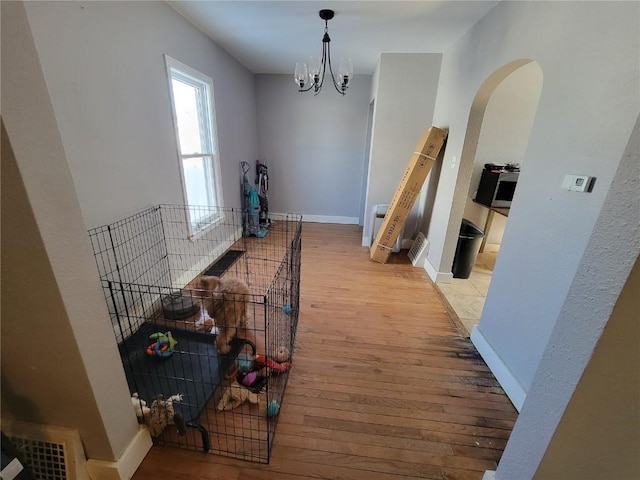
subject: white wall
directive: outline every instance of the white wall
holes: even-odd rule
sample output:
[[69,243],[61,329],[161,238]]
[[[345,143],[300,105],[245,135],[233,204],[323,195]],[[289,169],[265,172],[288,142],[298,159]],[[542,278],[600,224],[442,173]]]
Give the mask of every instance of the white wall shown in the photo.
[[[63,426],[79,430],[87,456],[109,469],[138,437],[138,425],[132,411],[128,389],[115,342],[69,168],[22,2],[3,2],[1,6],[2,28],[2,333],[2,416],[36,424]],[[135,449],[138,463],[152,444],[147,433],[145,441]]]
[[640,339],[640,323],[637,316],[640,311],[640,263],[637,259],[635,265],[602,335],[569,403],[550,444],[536,472],[535,480],[564,478],[589,479],[640,479],[640,462],[637,455],[640,450],[640,435],[637,428],[640,423],[640,361],[630,361],[629,352],[637,352]]
[[[15,201],[3,205],[3,224],[12,232],[3,243],[2,322],[3,415],[35,423],[67,426],[79,429],[91,467],[101,471],[104,478],[129,478],[151,445],[149,434],[138,429],[90,247],[86,228],[109,222],[155,203],[182,201],[163,55],[168,54],[213,77],[216,89],[218,122],[226,201],[239,205],[238,161],[257,154],[257,142],[253,75],[162,2],[24,2],[2,2],[2,118],[8,134],[3,136],[3,188]],[[25,323],[25,304],[36,313]],[[34,280],[42,291],[34,293]]]
[[[483,229],[488,213],[488,209],[471,201],[476,197],[478,186],[485,163],[519,163],[524,169],[524,156],[537,109],[543,81],[539,64],[532,62],[519,68],[502,81],[489,99],[483,119],[467,201],[465,206],[464,217]],[[487,239],[486,250],[497,250],[502,239],[507,219],[500,215],[495,215],[489,232],[485,232]]]
[[[363,246],[369,246],[371,242],[369,233],[371,219],[369,214],[372,205],[390,203],[409,161],[425,129],[433,124],[433,115],[440,72],[441,54],[396,54],[382,53],[374,75],[374,89],[371,94],[375,102],[374,107],[369,169],[363,235]],[[417,230],[420,219],[419,200],[405,223],[404,238],[411,238]],[[427,178],[425,185],[429,183]]]
[[259,158],[267,164],[269,171],[269,211],[282,213],[291,212],[303,214],[305,221],[314,221],[358,224],[360,200],[364,163],[368,114],[368,99],[371,77],[366,75],[356,75],[345,96],[338,94],[330,83],[331,79],[327,76],[322,90],[317,97],[311,92],[299,93],[293,80],[293,75],[258,75],[256,79],[259,144]]
[[[640,250],[640,195],[640,116],[637,116],[620,162],[563,305],[496,473],[496,480],[533,478],[540,467],[540,478],[632,479],[638,475],[626,475],[638,469],[637,453],[638,441],[637,418],[638,414],[638,311],[629,295],[637,299],[638,293],[632,268],[638,261]],[[594,467],[586,476],[578,473],[588,464]],[[562,455],[562,465],[553,465],[553,456]],[[576,421],[582,422],[582,432],[571,428]],[[613,454],[596,461],[594,457],[606,452]],[[543,462],[544,455],[548,452],[550,462]],[[637,452],[629,458],[624,453],[633,451]],[[587,414],[587,409],[597,417],[592,418]],[[577,455],[569,453],[578,447]],[[624,441],[635,436],[630,444]],[[588,437],[579,438],[584,432]]]
[[[444,165],[449,165],[454,156],[459,159],[476,146],[464,143],[472,102],[481,85],[493,72],[512,61],[525,58],[538,62],[543,72],[544,84],[519,183],[478,331],[517,389],[526,394],[571,285],[596,219],[602,207],[638,112],[638,4],[633,2],[501,2],[444,56],[434,124],[450,128]],[[474,161],[467,161],[454,168],[443,168],[429,230],[430,249],[428,261],[437,273],[450,270]],[[577,194],[560,189],[563,174],[580,173],[598,177],[593,193]],[[618,235],[626,235],[624,225],[630,223],[629,212],[620,211]],[[523,245],[530,247],[523,255]]]
[[166,54],[212,77],[214,84],[225,205],[240,206],[239,161],[256,159],[257,153],[257,131],[254,75],[163,2],[135,2],[26,2],[27,11],[86,224],[88,228],[104,224],[158,203],[183,204],[183,200],[163,54]]

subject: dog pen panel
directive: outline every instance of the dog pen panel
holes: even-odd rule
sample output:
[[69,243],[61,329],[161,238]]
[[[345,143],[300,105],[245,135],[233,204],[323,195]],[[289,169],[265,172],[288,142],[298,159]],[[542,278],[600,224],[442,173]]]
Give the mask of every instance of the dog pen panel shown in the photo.
[[[256,340],[255,351],[269,358],[285,348],[293,356],[299,306],[301,235],[301,217],[297,215],[272,216],[269,231],[265,238],[243,237],[243,213],[233,209],[209,209],[194,217],[207,219],[211,223],[194,235],[188,223],[189,213],[186,206],[160,205],[89,232],[107,304],[131,393],[137,392],[150,406],[158,394],[165,398],[178,394],[186,395],[182,401],[173,403],[175,411],[182,414],[187,422],[186,434],[180,434],[172,418],[167,418],[167,426],[153,441],[166,446],[204,451],[268,464],[279,415],[267,416],[267,403],[283,403],[289,371],[267,377],[257,404],[245,403],[231,410],[221,411],[216,407],[232,380],[229,376],[237,364],[237,353],[252,351],[253,346],[236,341],[231,352],[221,356],[215,346],[215,333],[210,333],[208,315],[198,292],[193,292],[194,280],[202,274],[214,273],[223,278],[239,278],[249,286],[250,294],[247,300],[248,325]],[[171,333],[178,342],[172,355],[166,359],[146,356],[150,332]],[[185,296],[188,307],[168,314],[167,305],[177,300],[166,300],[172,296]]]

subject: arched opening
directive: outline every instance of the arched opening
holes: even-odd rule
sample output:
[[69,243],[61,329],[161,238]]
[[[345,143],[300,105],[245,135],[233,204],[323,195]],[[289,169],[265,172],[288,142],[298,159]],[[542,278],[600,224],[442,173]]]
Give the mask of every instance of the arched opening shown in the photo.
[[[517,185],[526,182],[526,163],[536,159],[526,159],[527,145],[534,121],[542,86],[542,70],[536,62],[528,59],[521,59],[503,66],[488,77],[478,91],[471,108],[461,158],[458,182],[453,204],[463,205],[461,219],[452,217],[452,221],[461,223],[463,218],[478,227],[484,232],[483,240],[477,240],[471,248],[480,248],[478,255],[472,255],[475,261],[468,278],[454,278],[451,284],[437,284],[468,334],[479,321],[495,267],[499,268],[498,256],[504,233],[508,226],[508,215],[517,205],[517,195],[507,208],[493,208],[475,201],[485,164],[491,164],[498,166],[505,165],[510,170],[517,169]],[[458,260],[455,253],[452,261]],[[453,242],[458,242],[458,238],[453,238]],[[455,246],[450,246],[453,252]]]

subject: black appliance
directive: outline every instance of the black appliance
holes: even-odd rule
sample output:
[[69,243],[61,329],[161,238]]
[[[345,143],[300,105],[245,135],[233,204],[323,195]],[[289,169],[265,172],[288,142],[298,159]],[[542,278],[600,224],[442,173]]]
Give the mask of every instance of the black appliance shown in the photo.
[[503,208],[510,208],[517,183],[519,175],[519,169],[509,165],[505,166],[501,166],[492,164],[486,164],[482,173],[476,196],[475,201],[488,207]]

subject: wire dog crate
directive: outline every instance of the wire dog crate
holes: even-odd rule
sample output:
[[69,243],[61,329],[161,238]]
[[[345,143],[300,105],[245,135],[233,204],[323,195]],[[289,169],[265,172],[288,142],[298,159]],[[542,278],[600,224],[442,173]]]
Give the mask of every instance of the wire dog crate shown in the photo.
[[[88,230],[115,335],[132,397],[132,404],[141,423],[146,423],[156,444],[207,452],[264,463],[269,463],[272,443],[292,361],[298,320],[302,217],[296,214],[270,215],[271,225],[265,238],[243,235],[243,213],[236,209],[158,205],[111,224]],[[241,297],[246,311],[246,335],[236,335],[229,343],[230,351],[223,353],[216,346],[217,327],[206,306],[216,293],[198,288],[197,280],[203,275],[242,280],[250,290]]]

